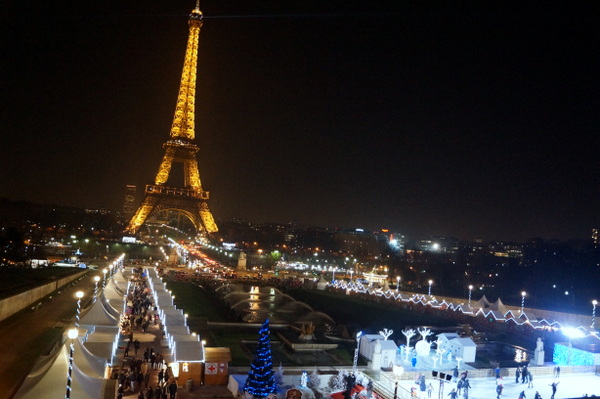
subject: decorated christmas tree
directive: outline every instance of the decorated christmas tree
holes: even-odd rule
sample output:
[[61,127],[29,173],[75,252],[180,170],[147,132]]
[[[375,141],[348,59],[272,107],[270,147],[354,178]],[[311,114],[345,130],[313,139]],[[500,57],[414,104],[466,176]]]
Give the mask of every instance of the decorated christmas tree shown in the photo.
[[266,397],[270,394],[276,392],[276,387],[274,378],[271,349],[269,323],[269,319],[266,319],[259,332],[258,346],[256,350],[253,362],[251,363],[244,389],[244,391],[256,397],[262,398]]

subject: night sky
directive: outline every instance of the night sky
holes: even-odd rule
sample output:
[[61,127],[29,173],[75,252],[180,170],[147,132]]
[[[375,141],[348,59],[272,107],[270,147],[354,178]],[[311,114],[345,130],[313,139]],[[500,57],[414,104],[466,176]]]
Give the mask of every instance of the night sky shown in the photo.
[[[411,236],[444,235],[467,239],[587,238],[600,223],[600,69],[599,48],[600,28],[592,2],[565,2],[552,6],[522,2],[382,1],[201,1],[205,22],[201,31],[196,102],[196,139],[200,148],[198,159],[204,188],[211,192],[210,207],[216,219],[239,218],[254,222],[295,222],[306,225],[375,229],[386,228]],[[139,199],[144,185],[153,182],[172,123],[188,34],[187,17],[196,1],[28,1],[14,0],[0,3],[0,168],[0,197],[43,203],[122,210],[125,184],[137,184]]]

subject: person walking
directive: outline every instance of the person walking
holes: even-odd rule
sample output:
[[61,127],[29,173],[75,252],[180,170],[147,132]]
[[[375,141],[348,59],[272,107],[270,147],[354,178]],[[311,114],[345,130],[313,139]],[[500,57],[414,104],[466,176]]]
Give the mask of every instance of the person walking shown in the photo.
[[429,383],[428,387],[427,385],[427,392],[428,398],[431,398],[433,390],[434,390],[432,383]]
[[518,399],[525,399],[526,397],[525,393],[526,392],[522,391],[521,392],[519,395]]
[[[174,399],[176,398],[177,390],[178,389],[177,384],[175,380],[174,379],[168,387],[169,395],[170,395],[170,399]],[[454,399],[456,398],[451,398]]]
[[560,372],[561,370],[559,365],[557,365],[555,369],[555,377],[558,378],[560,377]]
[[517,367],[515,373],[515,383],[518,383],[519,381],[519,379],[521,375],[521,371],[520,367]]
[[523,384],[527,382],[528,374],[528,367],[526,366],[524,366],[521,372],[522,382]]
[[453,388],[451,392],[447,395],[452,399],[457,399],[458,394],[455,388]]
[[559,382],[553,382],[553,383],[549,385],[552,387],[552,394],[551,399],[554,399],[557,389],[557,384],[558,386]]

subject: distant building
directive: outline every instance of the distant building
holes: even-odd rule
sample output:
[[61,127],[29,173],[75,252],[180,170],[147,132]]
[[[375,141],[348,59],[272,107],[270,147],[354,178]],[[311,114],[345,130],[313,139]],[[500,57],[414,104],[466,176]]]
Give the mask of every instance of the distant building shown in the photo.
[[128,220],[132,218],[137,208],[135,204],[136,195],[137,187],[134,185],[127,185],[125,189],[125,194],[123,210],[123,214],[124,218]]

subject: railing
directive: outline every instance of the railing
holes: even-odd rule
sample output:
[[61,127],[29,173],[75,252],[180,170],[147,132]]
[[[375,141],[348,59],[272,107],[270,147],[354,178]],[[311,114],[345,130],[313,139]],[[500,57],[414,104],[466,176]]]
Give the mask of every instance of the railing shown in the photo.
[[174,196],[188,197],[197,198],[205,200],[209,199],[209,191],[199,191],[195,189],[189,188],[177,188],[165,186],[155,185],[146,185],[145,192],[147,194],[158,194]]

